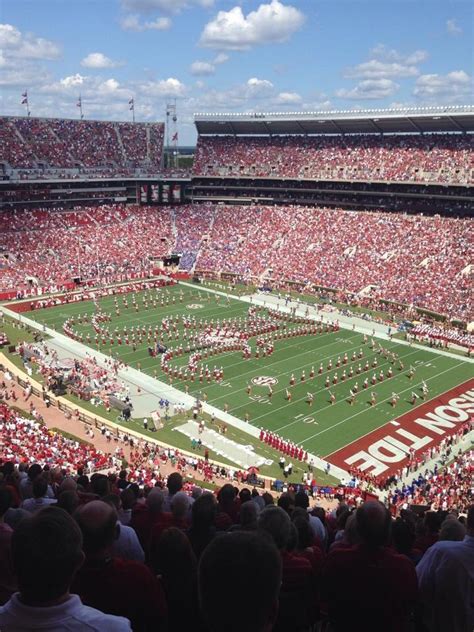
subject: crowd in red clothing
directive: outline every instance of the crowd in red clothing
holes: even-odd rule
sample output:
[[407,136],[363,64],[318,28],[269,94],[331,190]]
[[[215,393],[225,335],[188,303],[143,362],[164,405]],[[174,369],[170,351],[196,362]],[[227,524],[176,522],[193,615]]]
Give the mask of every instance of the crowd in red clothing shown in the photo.
[[0,247],[9,254],[8,264],[0,269],[0,283],[2,290],[28,288],[27,278],[36,279],[39,285],[63,284],[77,277],[85,281],[93,279],[99,284],[123,280],[145,273],[150,273],[153,267],[153,258],[163,256],[169,253],[174,242],[169,211],[162,212],[134,205],[126,206],[118,204],[99,207],[85,207],[72,213],[59,210],[28,211],[22,214],[4,211],[0,233]]
[[[182,475],[174,471],[165,481],[143,491],[131,481],[125,469],[118,475],[95,474],[55,472],[36,463],[17,469],[12,461],[2,461],[0,485],[0,516],[2,520],[0,551],[0,625],[7,630],[12,616],[27,629],[23,618],[33,614],[18,605],[18,589],[22,603],[40,605],[42,622],[48,615],[54,583],[47,580],[59,569],[56,552],[57,539],[63,545],[61,560],[67,555],[63,538],[75,539],[82,552],[81,563],[71,566],[68,591],[93,611],[101,623],[89,624],[88,629],[135,630],[218,632],[250,629],[259,632],[308,632],[323,621],[337,632],[347,629],[354,617],[367,622],[363,627],[370,632],[382,629],[404,632],[425,630],[421,620],[433,604],[426,600],[415,565],[424,566],[423,558],[439,540],[461,540],[466,532],[466,520],[442,510],[419,515],[407,510],[394,521],[382,504],[372,501],[350,506],[342,500],[332,511],[310,506],[306,492],[283,493],[276,504],[272,495],[245,488],[239,490],[227,483],[215,495],[196,487],[185,492]],[[231,623],[225,621],[233,604],[246,590],[258,591],[258,599],[252,608],[236,608]],[[49,535],[48,539],[36,538],[40,551],[24,543],[29,527]],[[474,510],[470,508],[467,521],[468,533],[474,534]],[[27,580],[39,574],[44,581],[32,588]],[[18,555],[26,547],[30,556],[26,562]],[[62,611],[58,604],[54,604],[56,618]],[[77,619],[86,614],[76,610]],[[60,604],[72,598],[67,595]]]
[[288,279],[362,294],[364,298],[387,299],[423,307],[469,321],[474,317],[471,260],[473,221],[382,213],[364,213],[330,209],[317,209],[299,206],[247,207],[220,207],[216,213],[209,239],[202,244],[196,265],[197,270],[235,273],[244,278],[260,283],[265,277],[270,283]]
[[75,473],[80,466],[89,472],[110,466],[110,459],[103,453],[96,450],[90,445],[70,439],[59,433],[51,430],[39,421],[22,417],[6,404],[0,404],[0,462],[11,461],[17,464],[24,463],[28,465],[34,462],[38,463],[43,467],[60,468],[69,473]]
[[194,163],[195,175],[276,177],[316,179],[436,182],[465,184],[474,182],[472,154],[474,148],[472,135],[391,135],[309,136],[302,137],[290,136],[253,137],[217,136],[199,136]]
[[0,156],[12,169],[51,168],[106,168],[112,171],[116,168],[139,167],[160,169],[161,165],[163,147],[164,127],[163,123],[118,123],[114,122],[60,119],[1,117],[0,122]]
[[70,281],[75,277],[87,280],[107,281],[119,280],[131,275],[151,272],[151,259],[180,251],[183,255],[182,268],[217,273],[231,273],[257,283],[265,279],[277,285],[287,280],[339,289],[349,295],[357,294],[363,302],[385,299],[422,307],[470,322],[474,317],[471,260],[473,220],[418,216],[378,212],[364,213],[336,209],[277,206],[192,206],[155,208],[116,204],[68,211],[40,209],[22,212],[5,211],[0,219],[0,248],[10,255],[0,270],[0,285],[3,290],[26,287],[28,278],[37,279],[40,285]]

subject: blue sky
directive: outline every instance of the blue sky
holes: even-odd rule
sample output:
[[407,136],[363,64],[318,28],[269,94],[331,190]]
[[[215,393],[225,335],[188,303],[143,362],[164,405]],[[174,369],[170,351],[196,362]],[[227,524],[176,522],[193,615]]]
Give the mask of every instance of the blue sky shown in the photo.
[[370,0],[74,0],[0,0],[0,104],[2,114],[24,115],[20,94],[27,88],[32,115],[78,117],[77,98],[81,94],[86,118],[131,120],[128,101],[133,95],[137,120],[164,120],[166,103],[177,101],[180,144],[191,144],[196,139],[192,119],[193,112],[293,111],[474,103],[473,88],[474,61],[473,40],[474,4],[468,1]]

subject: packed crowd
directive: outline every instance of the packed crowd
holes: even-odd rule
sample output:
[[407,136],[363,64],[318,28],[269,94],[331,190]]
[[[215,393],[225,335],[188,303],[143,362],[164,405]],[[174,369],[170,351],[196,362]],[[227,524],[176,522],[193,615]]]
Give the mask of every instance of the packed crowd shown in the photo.
[[160,168],[163,149],[164,125],[160,123],[117,123],[113,122],[60,119],[24,118],[0,117],[0,156],[12,168],[25,169],[42,166],[46,168],[105,167],[112,168],[131,167]]
[[[391,503],[406,508],[410,505],[427,505],[433,510],[449,510],[453,507],[458,510],[465,510],[473,500],[472,482],[474,473],[474,451],[470,450],[457,456],[454,460],[443,467],[436,465],[433,470],[420,474],[409,483],[402,485],[391,493]],[[455,453],[450,439],[444,448],[443,455],[443,460],[448,461]]]
[[[468,507],[467,516],[445,511],[417,513],[405,508],[395,521],[383,504],[369,498],[349,506],[342,498],[333,510],[310,506],[306,492],[282,493],[276,505],[273,495],[224,483],[216,495],[196,487],[187,490],[180,472],[172,472],[165,480],[143,490],[131,481],[125,469],[118,474],[88,473],[79,465],[75,472],[36,463],[15,465],[15,460],[3,459],[0,468],[0,625],[6,632],[31,629],[141,631],[254,632],[309,632],[322,623],[335,632],[349,630],[354,620],[363,621],[366,632],[389,630],[400,632],[471,632],[474,621],[470,592],[473,564],[474,506]],[[247,594],[255,596],[251,607],[235,607],[237,600]]]
[[278,281],[288,279],[341,289],[375,299],[386,299],[423,307],[468,321],[474,318],[471,262],[473,222],[435,217],[410,216],[399,214],[353,212],[341,210],[273,206],[269,207],[220,207],[216,213],[209,239],[202,244],[195,269],[235,273],[245,278],[256,280],[268,279]]
[[266,279],[273,283],[280,283],[286,279],[338,289],[365,303],[385,299],[425,308],[470,322],[474,317],[472,289],[472,247],[473,221],[378,212],[364,213],[333,209],[292,206],[184,206],[176,208],[158,208],[116,204],[68,211],[39,209],[22,213],[5,210],[0,219],[0,248],[9,255],[0,269],[1,290],[26,287],[28,278],[37,279],[39,284],[69,281],[75,278],[116,281],[133,273],[146,273],[152,269],[152,260],[178,251],[183,254],[182,269],[236,274],[257,284]]
[[39,285],[54,283],[60,286],[77,277],[83,280],[94,279],[100,283],[121,280],[152,271],[154,259],[169,253],[174,242],[169,211],[159,212],[143,207],[133,205],[127,206],[117,204],[99,207],[85,207],[73,213],[47,210],[26,212],[21,219],[19,213],[5,211],[2,215],[2,224],[0,232],[0,248],[9,255],[7,264],[0,268],[0,283],[3,290],[28,288],[28,279],[33,278]]
[[[70,474],[77,473],[77,468],[82,467],[85,471],[90,472],[110,466],[110,460],[105,454],[98,451],[91,445],[67,438],[61,434],[49,429],[38,416],[34,408],[31,413],[32,419],[23,417],[6,404],[0,404],[0,461],[5,462],[24,463],[28,468],[32,463],[36,463],[43,468],[58,468]],[[24,486],[28,484],[26,480]]]
[[437,135],[362,135],[319,137],[303,137],[281,136],[261,137],[199,136],[194,163],[195,175],[275,177],[321,179],[435,182],[465,184],[474,182],[474,172],[472,158],[474,143],[472,135],[441,134]]

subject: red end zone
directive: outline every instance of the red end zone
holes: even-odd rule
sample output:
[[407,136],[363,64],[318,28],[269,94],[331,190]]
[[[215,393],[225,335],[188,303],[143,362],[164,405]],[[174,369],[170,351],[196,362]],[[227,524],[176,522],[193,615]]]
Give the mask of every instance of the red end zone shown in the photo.
[[328,461],[345,470],[356,468],[376,476],[393,474],[408,464],[411,456],[425,452],[442,441],[445,436],[459,432],[463,425],[474,418],[474,378],[415,408],[411,411],[395,419],[345,447],[325,457]]

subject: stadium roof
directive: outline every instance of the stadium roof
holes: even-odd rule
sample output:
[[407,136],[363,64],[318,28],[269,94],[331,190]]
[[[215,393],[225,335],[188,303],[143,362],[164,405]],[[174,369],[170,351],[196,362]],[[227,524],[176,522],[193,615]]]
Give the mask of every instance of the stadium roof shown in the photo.
[[284,135],[293,134],[298,135],[335,134],[388,133],[470,132],[474,132],[474,105],[469,106],[455,106],[368,110],[310,112],[290,112],[241,114],[195,113],[195,123],[198,133],[205,135]]

